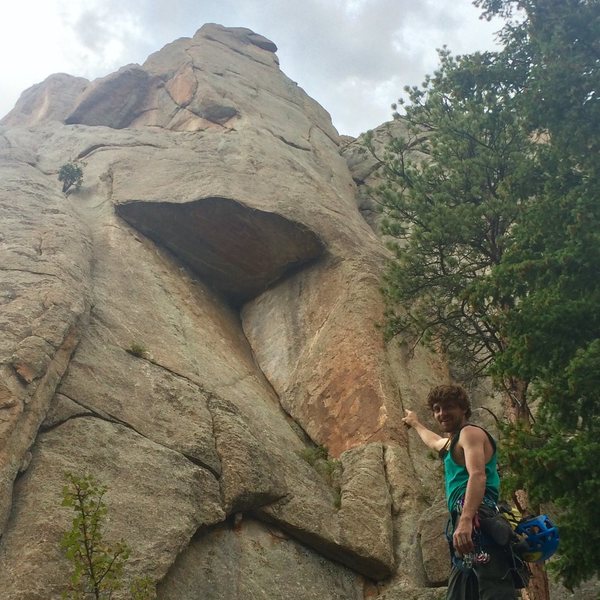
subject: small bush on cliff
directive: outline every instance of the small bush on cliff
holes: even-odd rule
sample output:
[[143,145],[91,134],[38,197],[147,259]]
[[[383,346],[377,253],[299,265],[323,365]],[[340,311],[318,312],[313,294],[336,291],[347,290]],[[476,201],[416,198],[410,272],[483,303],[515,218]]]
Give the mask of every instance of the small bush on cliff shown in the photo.
[[342,467],[340,461],[329,457],[327,448],[321,444],[317,446],[306,448],[299,452],[300,456],[317,471],[317,473],[334,489],[334,505],[338,510],[341,506],[341,483]]
[[312,466],[314,466],[318,460],[327,460],[328,454],[327,448],[322,445],[312,447],[308,447],[299,452],[300,455],[306,462]]
[[[66,473],[67,484],[63,489],[63,498],[62,505],[72,509],[75,513],[71,527],[62,538],[61,545],[72,566],[71,577],[67,588],[62,596],[64,600],[110,600],[115,592],[126,587],[124,568],[129,558],[131,550],[127,544],[122,540],[114,544],[107,543],[104,539],[102,530],[106,519],[108,510],[103,498],[107,490],[106,486],[102,485],[90,475],[80,477]],[[129,599],[134,600],[149,600],[155,597],[153,586],[149,578],[135,579],[129,586]]]
[[126,351],[130,354],[136,357],[141,358],[145,356],[147,351],[144,345],[136,342],[132,342],[130,346]]
[[62,191],[65,193],[74,186],[75,191],[81,187],[83,180],[83,172],[80,166],[73,163],[68,163],[61,166],[58,175],[58,180],[63,183]]

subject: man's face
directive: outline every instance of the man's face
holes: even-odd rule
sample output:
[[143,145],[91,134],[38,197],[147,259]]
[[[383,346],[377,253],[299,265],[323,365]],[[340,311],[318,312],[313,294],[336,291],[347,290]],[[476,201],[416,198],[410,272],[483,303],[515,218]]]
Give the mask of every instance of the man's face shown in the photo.
[[443,432],[448,433],[455,433],[460,427],[466,423],[466,409],[462,408],[454,402],[442,403],[444,404],[436,403],[432,406],[434,418],[439,424]]

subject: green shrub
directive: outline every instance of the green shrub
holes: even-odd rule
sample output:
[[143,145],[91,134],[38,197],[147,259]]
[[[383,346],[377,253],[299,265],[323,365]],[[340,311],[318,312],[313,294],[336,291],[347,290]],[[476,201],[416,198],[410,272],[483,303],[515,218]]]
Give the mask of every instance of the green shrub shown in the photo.
[[328,452],[326,448],[322,445],[317,446],[305,448],[298,453],[306,462],[312,466],[315,466],[315,463],[319,460],[327,460]]
[[335,459],[328,459],[318,460],[314,466],[317,471],[330,485],[334,486],[341,478],[341,464],[339,460]]
[[[90,475],[79,477],[67,472],[66,476],[67,484],[63,489],[63,497],[62,506],[72,509],[75,513],[71,527],[62,537],[61,546],[72,567],[70,581],[62,596],[63,600],[108,600],[113,598],[114,593],[126,587],[124,568],[130,556],[131,551],[128,545],[122,540],[112,544],[106,542],[102,532],[107,516],[108,509],[103,499],[107,488]],[[138,578],[129,584],[129,599],[134,600],[149,600],[155,597],[154,586],[148,578]]]
[[334,491],[334,505],[338,510],[341,506],[341,482],[342,468],[340,460],[329,458],[327,447],[322,445],[306,448],[298,453],[306,462],[312,466]]
[[58,175],[58,180],[63,183],[62,191],[65,193],[73,186],[76,191],[81,187],[83,180],[83,172],[80,166],[73,163],[68,163],[61,166]]
[[145,357],[147,351],[145,347],[141,344],[136,342],[132,342],[129,348],[125,349],[128,353],[136,357],[141,358]]

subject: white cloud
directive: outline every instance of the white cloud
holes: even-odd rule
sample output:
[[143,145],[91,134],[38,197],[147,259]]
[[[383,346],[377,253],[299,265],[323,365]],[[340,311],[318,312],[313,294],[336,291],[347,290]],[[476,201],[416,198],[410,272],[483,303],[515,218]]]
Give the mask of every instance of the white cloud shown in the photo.
[[403,85],[420,83],[424,75],[435,68],[437,61],[435,49],[445,44],[458,53],[491,47],[493,29],[499,27],[477,20],[478,12],[467,0],[420,0],[304,0],[298,3],[285,0],[177,0],[87,0],[84,4],[77,0],[24,0],[3,7],[0,25],[0,52],[4,58],[0,75],[0,116],[8,112],[24,89],[58,71],[91,78],[103,76],[125,64],[144,61],[147,55],[176,38],[193,35],[202,24],[210,22],[247,27],[273,40],[278,46],[282,70],[322,104],[332,115],[334,123],[341,132],[355,135],[388,119],[391,113],[389,106],[401,93]]

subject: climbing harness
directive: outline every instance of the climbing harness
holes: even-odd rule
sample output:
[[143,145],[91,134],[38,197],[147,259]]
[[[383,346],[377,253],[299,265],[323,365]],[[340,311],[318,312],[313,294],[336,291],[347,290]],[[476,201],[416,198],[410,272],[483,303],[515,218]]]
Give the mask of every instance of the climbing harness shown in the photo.
[[[474,519],[473,535],[474,551],[462,556],[457,556],[452,543],[452,536],[454,525],[462,511],[464,499],[459,500],[452,511],[446,527],[446,537],[449,543],[452,565],[466,574],[472,572],[473,568],[487,564],[492,560],[492,552],[504,552],[508,559],[509,569],[507,573],[512,579],[516,590],[527,587],[531,574],[524,558],[517,551],[519,542],[524,541],[514,530],[512,523],[505,516],[506,511],[511,511],[511,517],[517,525],[528,521],[522,519],[519,513],[510,509],[507,505],[496,505],[490,498],[485,498]],[[528,527],[532,535],[536,534]]]
[[[473,566],[489,564],[491,556],[484,548],[489,541],[486,536],[481,527],[481,521],[479,513],[474,516],[472,540],[474,545],[473,551],[459,557],[454,550],[452,539],[452,533],[457,519],[462,512],[464,502],[464,498],[460,498],[457,502],[447,523],[445,535],[450,546],[452,564],[461,570],[466,572],[471,570]],[[480,510],[496,510],[495,505],[491,500],[485,498]]]

